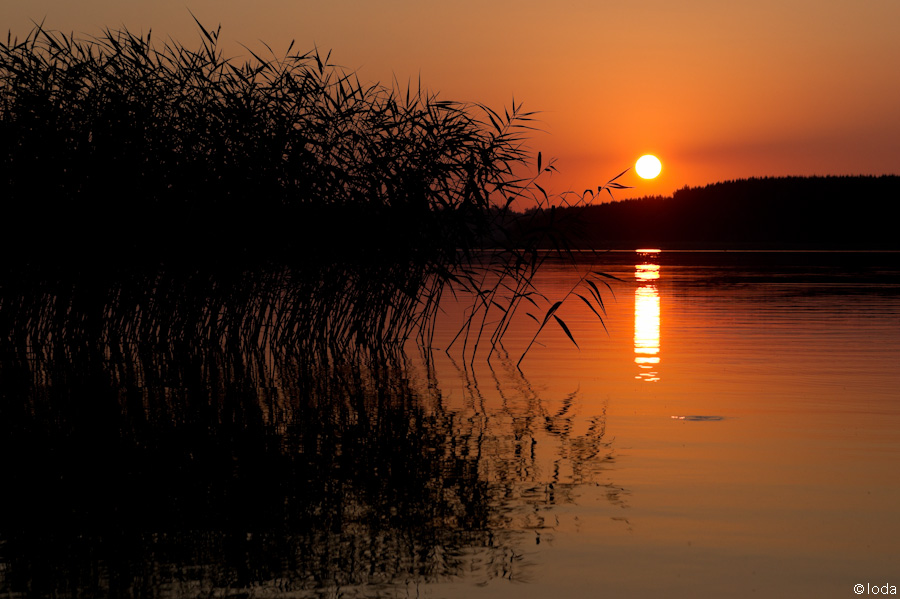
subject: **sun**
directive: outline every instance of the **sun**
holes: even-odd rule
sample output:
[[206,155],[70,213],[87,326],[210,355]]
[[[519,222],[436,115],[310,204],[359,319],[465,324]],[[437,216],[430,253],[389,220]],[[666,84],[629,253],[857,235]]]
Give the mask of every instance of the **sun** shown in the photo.
[[640,157],[635,164],[636,171],[639,176],[645,179],[652,179],[658,176],[661,171],[661,161],[655,156],[649,154]]

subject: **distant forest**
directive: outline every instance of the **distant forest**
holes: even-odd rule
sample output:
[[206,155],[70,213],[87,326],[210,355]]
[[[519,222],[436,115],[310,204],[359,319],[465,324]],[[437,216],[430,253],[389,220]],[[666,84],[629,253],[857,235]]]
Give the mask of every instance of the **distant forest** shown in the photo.
[[541,220],[550,218],[570,234],[576,246],[606,249],[649,247],[675,249],[900,249],[900,232],[895,214],[890,206],[900,201],[900,176],[843,176],[754,178],[722,182],[696,188],[686,187],[675,192],[672,197],[650,197],[577,207],[560,208],[540,216]]

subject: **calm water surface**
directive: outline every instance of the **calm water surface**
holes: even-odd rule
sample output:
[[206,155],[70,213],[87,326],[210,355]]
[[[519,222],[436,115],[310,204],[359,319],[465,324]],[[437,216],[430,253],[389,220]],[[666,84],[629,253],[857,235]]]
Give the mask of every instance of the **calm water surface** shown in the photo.
[[[529,585],[505,588],[506,593],[539,597],[555,591],[570,596],[850,596],[853,584],[900,580],[900,282],[897,255],[764,253],[646,253],[604,255],[605,269],[626,282],[612,285],[616,300],[608,303],[607,334],[595,328],[587,309],[566,314],[581,348],[577,352],[558,330],[544,338],[546,344],[522,362],[530,383],[548,403],[573,394],[572,423],[604,413],[612,459],[596,481],[600,486],[575,485],[573,503],[554,508],[546,541],[531,549],[536,566]],[[561,270],[544,273],[562,295],[572,286]],[[609,501],[611,487],[622,489]],[[489,593],[505,587],[494,582]]]
[[[89,376],[4,367],[3,402],[25,403],[23,411],[5,409],[6,496],[0,527],[0,593],[7,596],[564,597],[850,597],[855,583],[900,586],[900,254],[614,252],[569,267],[551,263],[537,282],[551,300],[563,297],[590,267],[612,274],[603,327],[579,300],[560,311],[580,346],[576,349],[559,328],[545,330],[518,370],[514,366],[535,328],[525,314],[490,362],[436,351],[431,362],[417,358],[387,367],[311,374],[279,363],[239,376],[227,361],[156,372],[143,361],[142,377],[109,376],[106,362]],[[435,336],[438,347],[446,346],[458,326],[459,308],[449,304]]]

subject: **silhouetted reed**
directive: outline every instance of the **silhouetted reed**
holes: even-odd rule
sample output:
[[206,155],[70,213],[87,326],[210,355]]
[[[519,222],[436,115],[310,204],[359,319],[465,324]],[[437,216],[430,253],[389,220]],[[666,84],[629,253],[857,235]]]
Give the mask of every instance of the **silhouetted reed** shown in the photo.
[[[196,51],[172,41],[159,47],[147,36],[114,30],[87,41],[37,27],[23,40],[9,38],[0,47],[0,177],[5,191],[0,216],[7,226],[0,247],[11,259],[3,276],[12,285],[23,272],[61,273],[67,280],[111,280],[110,273],[121,273],[136,286],[129,290],[114,280],[106,291],[90,291],[109,300],[97,309],[123,330],[123,336],[177,337],[192,334],[215,342],[218,329],[241,333],[245,344],[274,338],[282,342],[310,336],[316,346],[395,348],[414,335],[427,345],[442,294],[449,288],[473,298],[473,316],[464,332],[476,347],[485,332],[485,312],[492,306],[504,312],[489,341],[495,347],[520,301],[535,302],[543,296],[530,285],[545,248],[565,252],[569,245],[549,227],[512,215],[511,206],[525,196],[552,212],[549,197],[535,180],[555,168],[538,157],[536,173],[522,176],[530,158],[524,140],[534,117],[516,105],[501,114],[485,106],[448,102],[420,90],[365,85],[315,52],[266,58],[249,50],[253,60],[241,63],[224,57],[218,46],[219,33],[200,27],[204,41]],[[191,271],[187,285],[201,288],[174,320],[159,312],[158,299],[170,291],[156,288],[152,269],[162,266],[162,278]],[[40,330],[15,333],[39,338],[56,325],[55,338],[80,330],[84,323],[53,325],[46,318],[78,312],[60,297],[41,296],[49,307],[29,325]],[[252,272],[249,281],[206,281],[206,273]],[[250,302],[243,309],[230,302],[238,299]],[[194,289],[179,289],[186,299]]]

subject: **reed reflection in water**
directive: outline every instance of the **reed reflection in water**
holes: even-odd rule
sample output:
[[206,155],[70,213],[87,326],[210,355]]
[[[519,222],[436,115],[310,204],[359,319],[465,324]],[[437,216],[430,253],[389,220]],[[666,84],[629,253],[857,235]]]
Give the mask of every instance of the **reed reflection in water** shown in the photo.
[[[32,289],[2,288],[3,319],[3,358],[0,362],[0,450],[6,459],[0,501],[0,595],[155,597],[261,595],[265,596],[372,597],[404,592],[407,586],[461,578],[474,583],[530,580],[533,549],[551,536],[559,512],[586,483],[604,489],[609,505],[618,509],[626,494],[604,478],[613,456],[603,407],[584,409],[578,390],[551,400],[504,360],[480,374],[446,363],[439,375],[432,361],[392,356],[335,356],[325,364],[293,351],[274,352],[237,336],[191,336],[208,314],[188,304],[207,301],[193,295],[163,291],[184,289],[177,275],[160,273],[156,287],[92,288],[89,296],[79,292],[78,283],[44,283]],[[147,317],[137,308],[151,301],[188,321],[178,323],[183,333],[160,345],[157,332],[138,325]],[[80,297],[58,313],[50,309],[64,297]],[[140,339],[146,329],[156,344]],[[246,305],[267,305],[260,297]],[[117,320],[92,316],[115,313]]]
[[645,261],[635,265],[635,279],[642,283],[635,291],[634,326],[634,361],[640,370],[634,378],[649,382],[658,382],[660,378],[657,370],[660,363],[660,298],[656,283],[660,275],[660,265],[651,262],[660,250],[637,250],[638,256]]

